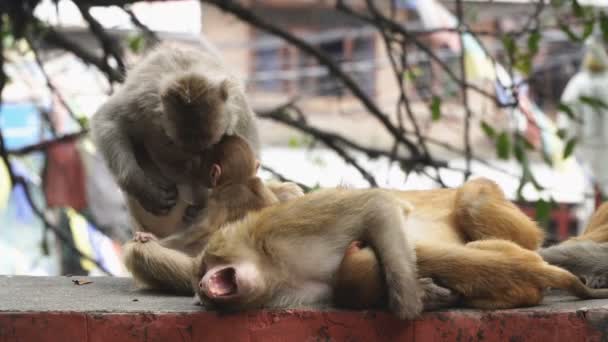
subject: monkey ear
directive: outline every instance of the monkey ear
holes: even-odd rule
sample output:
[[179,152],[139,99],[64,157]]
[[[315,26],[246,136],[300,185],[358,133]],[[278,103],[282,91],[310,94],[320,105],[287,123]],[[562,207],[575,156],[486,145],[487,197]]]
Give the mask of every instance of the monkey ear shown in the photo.
[[219,164],[212,164],[210,172],[211,186],[213,187],[217,186],[220,177],[222,172],[221,167]]
[[255,163],[255,167],[256,173],[259,169],[261,164],[259,160],[256,159]]
[[220,83],[219,90],[220,97],[223,101],[227,101],[229,93],[228,91],[229,86],[229,82],[228,80],[224,80]]

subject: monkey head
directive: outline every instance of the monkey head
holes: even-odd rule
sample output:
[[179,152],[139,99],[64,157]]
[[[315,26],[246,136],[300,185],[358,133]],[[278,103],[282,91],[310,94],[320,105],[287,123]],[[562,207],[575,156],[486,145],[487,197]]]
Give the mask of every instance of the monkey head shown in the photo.
[[[212,235],[204,251],[197,257],[192,283],[195,292],[202,305],[219,309],[230,311],[244,310],[262,307],[269,300],[272,277],[272,272],[265,272],[264,265],[268,262],[248,245],[252,239],[238,239],[228,238],[229,234],[243,234],[234,227],[241,222],[237,222],[224,227]],[[248,216],[244,220],[249,220]]]
[[163,115],[162,126],[169,139],[181,149],[195,154],[205,151],[220,140],[231,124],[231,117],[225,113],[225,108],[228,97],[228,81],[213,82],[198,74],[190,72],[161,82],[160,93]]
[[249,143],[242,137],[238,135],[224,135],[218,143],[213,146],[208,154],[206,169],[209,170],[207,183],[210,188],[231,184],[245,184],[253,178],[255,178],[260,165],[259,161],[256,159],[255,154]]

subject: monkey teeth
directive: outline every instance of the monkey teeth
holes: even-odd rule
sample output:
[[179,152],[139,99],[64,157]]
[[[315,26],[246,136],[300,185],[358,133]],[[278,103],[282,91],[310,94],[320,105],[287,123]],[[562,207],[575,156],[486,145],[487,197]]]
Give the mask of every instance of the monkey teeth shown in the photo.
[[224,297],[234,295],[237,293],[236,273],[234,268],[228,267],[217,271],[209,277],[207,284],[207,291],[210,296],[214,298],[217,297]]

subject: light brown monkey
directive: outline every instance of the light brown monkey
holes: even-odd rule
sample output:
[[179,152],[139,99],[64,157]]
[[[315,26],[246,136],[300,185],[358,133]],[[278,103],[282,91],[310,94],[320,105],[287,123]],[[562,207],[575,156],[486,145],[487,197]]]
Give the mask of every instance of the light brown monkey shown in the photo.
[[219,141],[224,134],[240,134],[258,151],[258,135],[253,113],[246,100],[241,82],[223,65],[217,56],[202,49],[161,44],[158,48],[141,60],[130,72],[123,86],[102,105],[91,120],[92,137],[122,190],[137,201],[147,211],[156,215],[165,215],[175,206],[178,197],[199,206],[204,206],[207,193],[205,187],[199,184],[197,174],[189,173],[198,169],[191,164],[198,164],[208,148]]
[[327,189],[313,192],[289,202],[282,203],[250,214],[243,219],[227,226],[213,234],[204,250],[194,263],[193,285],[202,303],[226,310],[239,310],[264,307],[279,307],[327,303],[331,301],[334,277],[347,247],[351,241],[365,238],[378,252],[388,290],[387,299],[389,309],[400,318],[414,318],[422,311],[424,290],[418,280],[415,255],[405,232],[412,228],[407,218],[410,213],[410,206],[387,191],[379,189],[365,190]]
[[586,228],[580,236],[573,237],[559,244],[539,250],[539,254],[549,263],[565,268],[579,277],[588,286],[594,288],[604,288],[608,287],[608,203],[603,203],[592,216]]
[[[528,218],[507,200],[496,185],[486,180],[475,180],[467,183],[456,193],[452,217],[453,224],[465,239],[461,241],[445,239],[438,240],[420,239],[415,246],[418,259],[418,271],[421,277],[430,277],[439,284],[453,290],[462,297],[463,304],[478,308],[491,309],[536,305],[542,300],[542,291],[548,287],[563,288],[582,298],[595,298],[607,296],[608,291],[594,291],[587,287],[575,276],[566,270],[547,264],[535,251],[542,239],[540,232]],[[373,250],[361,242],[354,242],[342,262],[338,273],[335,297],[339,305],[362,307],[383,305],[385,286],[382,282],[382,275]]]
[[[174,277],[168,275],[176,264],[191,262],[187,255],[192,256],[198,254],[206,243],[209,235],[226,223],[241,219],[250,211],[254,211],[281,201],[285,201],[303,195],[302,189],[292,183],[278,183],[267,186],[256,176],[259,163],[247,141],[237,135],[225,136],[209,151],[201,169],[208,171],[200,176],[204,183],[212,189],[206,207],[203,211],[200,219],[185,229],[175,231],[167,237],[156,242],[157,238],[153,233],[137,232],[134,241],[125,245],[124,249],[126,266],[140,285],[149,288],[173,290],[180,293],[193,293],[189,282],[190,274],[186,272],[188,281],[172,286]],[[164,224],[174,226],[181,221],[180,215],[170,215],[179,208],[179,204],[167,217],[157,217],[136,206],[133,215],[141,219],[143,216],[142,226],[155,228],[155,225]],[[171,260],[166,263],[156,262],[157,258],[164,261],[163,257]],[[156,251],[151,255],[146,254],[150,247]],[[167,221],[172,217],[174,222]],[[145,229],[151,231],[160,229]]]

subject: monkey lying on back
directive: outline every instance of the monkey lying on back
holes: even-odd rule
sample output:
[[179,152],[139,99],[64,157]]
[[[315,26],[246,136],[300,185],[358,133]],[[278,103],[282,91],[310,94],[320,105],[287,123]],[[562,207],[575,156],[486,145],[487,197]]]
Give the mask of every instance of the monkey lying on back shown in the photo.
[[592,216],[584,232],[579,236],[571,238],[559,244],[539,250],[539,254],[548,262],[566,269],[580,277],[587,286],[594,288],[604,288],[608,287],[608,202],[601,205]]
[[[606,296],[608,291],[595,291],[584,285],[575,275],[561,268],[547,264],[540,255],[532,251],[541,243],[540,234],[528,235],[534,230],[530,220],[506,199],[498,187],[488,181],[479,180],[466,183],[456,197],[453,219],[460,229],[470,230],[464,244],[445,243],[446,239],[432,242],[421,241],[415,246],[418,259],[418,271],[421,277],[431,277],[439,284],[453,290],[462,296],[464,304],[475,308],[492,309],[537,305],[542,299],[542,291],[549,287],[566,289],[581,298],[597,298]],[[335,291],[336,300],[339,304],[356,308],[383,305],[385,300],[382,281],[381,269],[372,248],[361,241],[351,243],[339,269]],[[500,205],[512,211],[510,217],[499,211]],[[527,228],[519,232],[518,223]],[[478,235],[485,229],[485,234]]]
[[[207,194],[206,188],[200,183],[197,170],[208,148],[218,142],[224,134],[240,134],[258,151],[258,135],[253,114],[244,95],[242,84],[229,71],[216,56],[203,50],[162,44],[145,57],[129,74],[123,86],[108,99],[93,116],[91,123],[92,137],[122,190],[148,212],[158,216],[166,215],[177,202],[178,197],[198,207],[204,207]],[[165,236],[167,232],[157,230],[156,235]]]
[[[563,288],[582,298],[607,298],[608,290],[594,290],[587,287],[575,276],[563,269],[549,265],[534,251],[542,240],[542,232],[527,216],[507,200],[495,184],[486,180],[470,181],[459,189],[402,192],[381,190],[324,190],[251,214],[246,219],[227,226],[213,235],[195,266],[197,271],[192,284],[198,283],[197,293],[203,302],[227,309],[245,309],[266,306],[294,305],[327,301],[340,291],[340,272],[344,272],[343,254],[352,240],[366,241],[377,254],[386,288],[386,304],[398,317],[411,318],[420,313],[420,286],[412,277],[431,277],[441,285],[456,291],[469,306],[488,309],[519,307],[540,304],[542,292],[547,287]],[[361,301],[362,297],[351,297],[352,301]]]
[[[188,259],[183,253],[193,256],[201,251],[212,233],[226,223],[241,219],[249,212],[303,195],[302,190],[293,183],[285,183],[266,185],[256,175],[259,164],[252,149],[246,140],[237,135],[231,136],[226,135],[208,152],[201,168],[200,178],[211,191],[207,205],[198,221],[184,229],[175,231],[167,237],[158,241],[159,255],[165,254],[174,256],[175,260]],[[189,274],[185,287],[180,284],[175,288],[172,282],[162,278],[166,272],[161,265],[154,267],[154,259],[158,255],[146,256],[139,252],[139,248],[147,248],[154,243],[143,245],[128,242],[125,246],[125,263],[138,283],[150,288],[163,289],[169,288],[181,293],[192,293]],[[179,204],[165,217],[157,217],[136,206],[132,206],[132,215],[139,219],[142,227],[153,228],[148,231],[158,231],[157,226],[164,224],[170,227],[177,227],[181,219],[180,211],[186,208]],[[158,239],[155,235],[146,232],[137,232],[134,241],[145,242]]]

